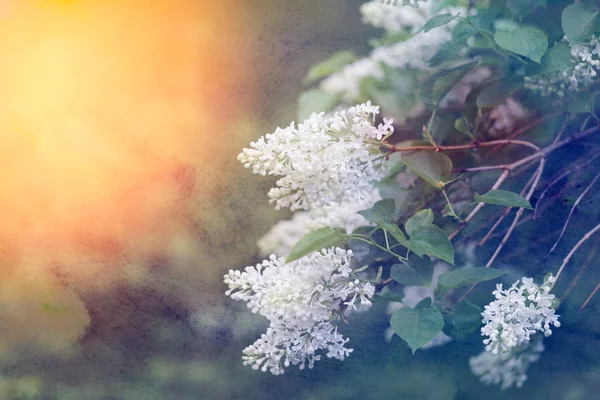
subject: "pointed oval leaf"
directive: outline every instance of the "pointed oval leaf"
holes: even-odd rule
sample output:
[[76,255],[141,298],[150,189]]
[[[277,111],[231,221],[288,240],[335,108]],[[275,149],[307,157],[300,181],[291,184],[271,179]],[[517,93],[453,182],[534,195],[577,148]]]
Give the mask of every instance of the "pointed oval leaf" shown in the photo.
[[465,300],[463,300],[456,305],[451,312],[444,315],[444,327],[443,332],[447,335],[453,338],[458,338],[475,331],[482,325],[482,318],[481,313],[484,311],[479,307]]
[[392,278],[396,281],[405,285],[414,286],[430,286],[433,274],[433,264],[428,257],[421,258],[414,256],[409,259],[408,264],[396,264],[391,267],[390,273]]
[[428,308],[432,306],[433,301],[431,297],[425,297],[425,298],[420,301],[420,302],[416,304],[414,308],[415,310],[419,310],[424,308]]
[[383,229],[388,233],[392,235],[392,237],[398,241],[401,245],[407,248],[410,248],[410,244],[406,237],[395,223],[381,223],[379,226]]
[[428,104],[438,104],[443,97],[470,71],[478,64],[478,61],[473,61],[443,69],[433,74],[422,83],[421,90],[421,94],[422,100]]
[[517,89],[521,86],[513,82],[500,81],[491,84],[487,86],[481,91],[477,97],[476,102],[477,107],[481,109],[489,109],[500,105],[506,101]]
[[578,3],[574,3],[566,7],[563,11],[561,17],[561,23],[564,32],[570,42],[576,42],[586,37],[590,30],[593,22],[598,14],[598,9]]
[[448,262],[454,265],[454,249],[445,232],[435,225],[428,225],[417,228],[410,236],[411,249],[419,255],[425,254],[439,258]]
[[379,225],[383,223],[389,222],[392,220],[394,213],[396,209],[396,205],[395,200],[391,199],[383,199],[374,204],[370,209],[359,211],[358,214],[362,215],[366,220],[374,224]]
[[405,296],[403,291],[401,290],[393,290],[388,286],[386,286],[378,293],[373,297],[374,300],[379,299],[386,301],[398,302],[402,302],[402,301]]
[[473,138],[473,136],[471,132],[468,121],[465,116],[462,116],[454,121],[454,128],[458,131],[465,134],[470,137]]
[[325,248],[338,247],[344,247],[348,239],[345,230],[341,228],[323,227],[307,234],[293,247],[286,260],[287,263],[297,260],[311,253]]
[[523,18],[529,14],[537,8],[546,5],[546,0],[507,0],[507,8],[510,10],[511,14],[517,18]]
[[476,191],[474,197],[475,201],[489,204],[506,206],[511,207],[518,207],[533,210],[531,204],[524,198],[518,194],[513,192],[502,190],[491,190],[483,195],[479,195]]
[[422,28],[424,32],[427,32],[437,27],[443,26],[444,25],[456,18],[457,17],[447,13],[443,14],[440,14],[436,15],[428,20]]
[[538,63],[540,63],[542,57],[546,52],[548,48],[548,42],[545,33],[541,30],[532,26],[523,26],[511,32],[501,31],[497,31],[494,35],[495,42],[501,47],[512,52],[526,57]]
[[536,72],[539,74],[545,74],[567,70],[572,68],[571,53],[570,45],[565,40],[557,43],[542,57],[540,69]]
[[403,153],[401,159],[408,168],[432,186],[439,188],[446,182],[450,180],[452,169],[452,162],[449,157],[442,153],[431,150],[422,150],[418,151]]
[[461,267],[451,271],[445,272],[438,277],[438,286],[448,289],[451,289],[483,282],[490,280],[496,279],[504,275],[506,271],[491,268],[475,267]]
[[409,236],[418,228],[422,226],[432,225],[434,219],[434,215],[431,209],[425,209],[418,212],[408,219],[405,225],[405,229]]
[[394,313],[390,321],[390,325],[395,333],[408,343],[413,353],[419,348],[431,341],[442,331],[444,324],[444,320],[440,312],[436,309],[430,306],[427,306],[414,309],[406,307]]

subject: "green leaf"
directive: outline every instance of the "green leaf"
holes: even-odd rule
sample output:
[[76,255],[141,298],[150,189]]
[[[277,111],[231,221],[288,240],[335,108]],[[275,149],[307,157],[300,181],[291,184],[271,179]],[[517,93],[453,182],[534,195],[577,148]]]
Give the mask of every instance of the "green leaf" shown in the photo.
[[465,134],[470,137],[473,138],[470,127],[469,126],[468,121],[465,116],[462,116],[454,121],[454,128],[458,131]]
[[416,256],[411,256],[407,264],[396,264],[391,267],[390,273],[392,278],[396,281],[405,285],[416,286],[429,286],[431,283],[434,267],[429,257],[425,257],[421,258]]
[[537,74],[545,74],[562,71],[572,68],[571,55],[571,49],[568,43],[563,41],[559,41],[543,56],[540,69],[537,72]]
[[482,318],[481,314],[483,310],[477,306],[465,300],[464,300],[455,305],[453,310],[444,315],[444,327],[443,332],[447,335],[453,338],[458,338],[475,331],[482,325]]
[[564,8],[561,17],[561,23],[563,31],[571,43],[580,41],[586,37],[589,34],[594,21],[598,14],[598,9],[579,3],[575,3]]
[[356,60],[356,56],[352,52],[346,51],[341,51],[336,53],[329,58],[311,67],[304,81],[306,85],[327,76],[342,69],[342,68]]
[[478,32],[470,25],[465,22],[460,22],[452,29],[452,40],[443,43],[436,52],[429,60],[428,65],[432,67],[438,66],[446,61],[458,59],[463,57],[461,54],[461,50],[467,46],[467,39]]
[[414,308],[416,310],[418,310],[431,307],[432,305],[432,298],[430,297],[426,297],[420,301]]
[[475,201],[489,204],[506,206],[511,207],[519,207],[528,209],[533,210],[531,204],[524,198],[518,194],[509,191],[501,190],[491,190],[486,193],[480,196],[476,191],[474,197]]
[[499,82],[495,82],[485,87],[478,95],[476,101],[477,107],[481,109],[486,109],[498,106],[506,101],[514,92],[520,88],[520,84],[513,82],[501,81]]
[[446,272],[440,275],[438,279],[438,286],[448,289],[451,289],[483,282],[490,280],[496,279],[505,274],[507,272],[491,268],[471,267],[462,267]]
[[429,104],[438,104],[441,99],[470,71],[478,64],[478,61],[473,61],[441,69],[437,72],[429,76],[422,85],[421,94],[423,101]]
[[338,96],[332,94],[319,89],[310,89],[305,91],[299,96],[297,114],[298,121],[303,121],[308,118],[314,112],[326,112],[331,110],[337,105],[339,100]]
[[385,286],[379,293],[378,292],[374,298],[375,299],[379,298],[386,301],[401,302],[405,296],[403,291],[393,291],[389,286]]
[[341,228],[323,227],[307,234],[293,247],[286,260],[287,263],[297,260],[311,253],[325,248],[338,247],[344,247],[348,239],[345,230]]
[[442,26],[446,24],[456,18],[457,17],[447,13],[446,14],[442,14],[436,15],[429,19],[425,24],[422,29],[425,33],[437,27]]
[[507,7],[514,17],[521,19],[529,14],[537,8],[546,5],[546,0],[507,0]]
[[452,40],[442,44],[438,49],[434,55],[429,59],[428,64],[431,67],[435,67],[441,64],[446,61],[458,59],[458,58],[462,57],[460,51],[467,45],[464,43]]
[[406,307],[394,313],[390,321],[390,325],[395,333],[408,343],[412,350],[413,354],[416,350],[434,339],[441,331],[444,325],[444,320],[440,312],[436,309],[430,306],[428,307],[423,306],[414,309]]
[[392,221],[393,216],[396,208],[395,200],[391,199],[383,199],[374,204],[370,209],[362,210],[357,213],[361,215],[368,221],[375,224],[380,225],[380,224]]
[[[347,247],[352,250],[354,259],[358,265],[364,265],[384,262],[392,259],[395,257],[386,251],[372,244],[361,240],[350,238],[347,243]],[[385,236],[383,230],[379,229],[372,233],[373,229],[373,226],[363,226],[356,229],[351,233],[361,235],[370,235],[370,239],[381,246],[385,247]]]
[[511,32],[497,31],[494,36],[494,39],[499,46],[514,53],[525,56],[538,63],[540,62],[542,57],[548,49],[548,42],[545,33],[541,30],[532,26],[523,26]]
[[379,226],[387,232],[403,246],[410,249],[410,243],[400,229],[395,223],[380,223]]
[[403,152],[401,160],[409,169],[428,183],[433,186],[439,188],[443,187],[444,183],[450,180],[452,169],[452,162],[449,157],[442,153],[431,150],[418,150],[420,151]]
[[439,258],[448,262],[454,265],[454,250],[445,232],[435,225],[428,225],[417,228],[410,236],[411,251],[412,250],[419,255],[426,254]]
[[405,225],[405,229],[408,235],[412,235],[413,232],[419,227],[428,225],[432,224],[434,219],[434,215],[431,209],[425,209],[418,212],[408,219]]

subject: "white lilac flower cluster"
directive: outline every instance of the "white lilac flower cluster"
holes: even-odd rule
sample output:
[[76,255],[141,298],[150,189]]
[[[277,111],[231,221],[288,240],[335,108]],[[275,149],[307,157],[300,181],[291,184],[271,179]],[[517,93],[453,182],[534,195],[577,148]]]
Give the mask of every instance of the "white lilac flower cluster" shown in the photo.
[[550,326],[560,327],[560,323],[553,307],[554,295],[549,293],[555,278],[550,274],[541,285],[535,284],[531,278],[523,278],[515,283],[507,290],[502,290],[502,284],[498,284],[494,293],[496,300],[485,306],[482,315],[484,325],[481,330],[482,336],[489,336],[483,342],[486,346],[486,350],[496,354],[500,352],[509,352],[514,348],[528,343],[531,336],[538,331],[543,332],[545,336],[550,336],[552,332]]
[[292,211],[326,206],[344,201],[358,201],[366,198],[374,185],[385,173],[385,158],[381,156],[378,142],[393,132],[392,119],[384,119],[384,123],[374,127],[375,116],[379,113],[379,107],[368,102],[335,113],[331,116],[313,113],[310,118],[297,126],[293,123],[284,129],[279,128],[273,133],[260,138],[239,154],[238,159],[248,168],[252,168],[254,174],[283,176],[269,192],[270,202],[275,203],[277,209],[288,206]]
[[[400,32],[404,31],[408,34],[414,34],[407,39],[390,45],[375,48],[370,55],[346,66],[342,70],[327,77],[319,84],[322,90],[340,97],[346,102],[350,103],[359,96],[361,79],[372,78],[379,81],[384,81],[384,74],[383,65],[396,69],[409,68],[419,70],[424,70],[428,68],[427,63],[436,53],[443,44],[451,40],[451,32],[457,23],[457,19],[451,21],[444,25],[428,31],[415,33],[425,22],[435,15],[430,2],[417,9],[411,8],[392,8],[387,5],[375,2],[365,3],[361,10],[363,14],[363,21],[377,27],[381,27],[391,32]],[[448,7],[438,12],[465,15],[467,11],[465,7]]]
[[472,373],[478,377],[483,383],[488,384],[499,385],[502,390],[510,388],[514,386],[520,388],[527,379],[527,370],[529,365],[539,360],[540,354],[545,350],[540,336],[533,341],[521,348],[513,350],[509,352],[494,354],[488,351],[485,351],[478,355],[470,358],[469,363]]
[[578,43],[571,46],[571,61],[572,67],[564,71],[558,71],[554,73],[529,77],[525,77],[525,88],[537,92],[542,96],[554,96],[563,97],[568,93],[575,93],[587,89],[592,83],[597,74],[597,71],[600,66],[600,40],[595,36],[591,36],[587,42]]
[[291,365],[299,365],[301,370],[308,364],[309,369],[321,356],[320,351],[325,352],[326,357],[342,360],[353,350],[344,346],[348,340],[339,333],[334,323],[342,308],[355,308],[357,303],[369,306],[374,292],[374,286],[360,281],[354,277],[350,265],[352,252],[337,248],[332,248],[321,252],[313,253],[300,259],[286,264],[284,258],[278,258],[274,255],[254,267],[250,266],[243,271],[231,270],[224,277],[224,282],[230,287],[226,294],[235,300],[245,301],[252,312],[262,315],[270,321],[269,329],[252,345],[243,350],[244,365],[250,365],[254,368],[277,375],[283,373],[285,368]]
[[419,8],[419,2],[423,2],[427,3],[428,0],[380,0],[380,2],[385,4],[397,6],[395,5],[406,5]]
[[363,23],[371,25],[375,27],[380,28],[392,33],[403,31],[410,33],[414,32],[426,23],[430,14],[431,3],[426,3],[422,8],[403,8],[391,7],[378,0],[372,0],[361,5],[360,9]]
[[345,201],[341,203],[322,207],[313,208],[307,211],[297,211],[290,220],[282,220],[272,227],[268,233],[259,240],[257,244],[262,255],[274,254],[281,257],[287,256],[295,244],[307,234],[312,231],[326,226],[343,228],[348,232],[353,232],[357,227],[373,225],[357,212],[371,208],[381,197],[377,189],[373,189],[363,200]]

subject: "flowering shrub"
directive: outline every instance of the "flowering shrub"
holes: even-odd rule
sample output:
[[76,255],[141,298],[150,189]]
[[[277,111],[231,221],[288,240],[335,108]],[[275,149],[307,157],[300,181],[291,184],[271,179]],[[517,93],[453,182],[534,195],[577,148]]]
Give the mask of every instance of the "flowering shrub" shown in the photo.
[[309,209],[315,206],[325,206],[344,200],[361,200],[365,198],[377,180],[383,177],[384,159],[379,156],[376,140],[389,136],[393,132],[392,119],[384,119],[384,123],[373,127],[374,120],[380,109],[368,102],[328,116],[314,113],[296,128],[294,123],[284,129],[278,128],[273,134],[269,134],[252,143],[250,149],[244,149],[238,158],[247,168],[251,168],[255,174],[283,176],[269,193],[270,201],[275,203],[277,208],[288,207],[293,211],[300,209]]
[[[566,253],[559,266],[547,261],[532,271],[526,264],[509,267],[507,250],[518,245],[512,238],[524,223],[541,223],[543,210],[553,205],[557,197],[548,199],[557,184],[577,170],[581,172],[567,184],[578,188],[585,183],[552,246],[543,249],[545,258],[557,248],[576,209],[600,175],[590,180],[585,167],[595,162],[600,154],[596,71],[600,61],[596,19],[600,11],[591,0],[547,7],[546,2],[407,1],[366,1],[360,8],[364,22],[382,30],[383,36],[370,42],[374,49],[362,58],[344,50],[311,68],[305,82],[311,86],[299,99],[299,122],[262,137],[241,152],[238,159],[256,174],[281,177],[267,195],[276,208],[288,208],[295,213],[290,220],[280,222],[257,243],[267,260],[242,272],[232,270],[223,278],[232,299],[246,301],[250,309],[270,320],[268,331],[243,351],[244,364],[279,375],[290,365],[312,366],[323,355],[343,361],[351,352],[337,326],[360,304],[367,310],[375,299],[388,303],[390,334],[399,336],[414,351],[474,338],[480,330],[485,351],[468,362],[472,370],[484,383],[499,385],[502,389],[525,384],[527,367],[540,358],[544,348],[542,340],[552,334],[551,327],[560,327],[557,297],[552,291],[572,257],[600,227],[591,227]],[[548,168],[548,160],[557,160],[556,154],[582,144],[587,156],[568,162],[564,168]],[[520,277],[508,290],[499,282],[493,291],[489,284],[502,278],[510,269]],[[587,265],[582,266],[562,295],[564,299],[576,285]],[[599,284],[581,306],[583,310],[598,289]]]
[[286,366],[300,364],[300,368],[304,368],[307,359],[310,369],[321,356],[314,353],[321,349],[327,350],[327,356],[342,360],[353,350],[343,347],[347,341],[331,323],[342,307],[355,307],[356,300],[365,305],[371,305],[374,288],[369,282],[363,282],[354,276],[350,266],[352,252],[337,248],[314,253],[286,265],[284,259],[273,256],[254,267],[247,267],[244,272],[231,270],[225,277],[225,282],[230,288],[227,293],[232,299],[246,301],[251,311],[265,316],[271,323],[266,333],[252,345],[244,350],[244,363],[274,374],[281,374]]

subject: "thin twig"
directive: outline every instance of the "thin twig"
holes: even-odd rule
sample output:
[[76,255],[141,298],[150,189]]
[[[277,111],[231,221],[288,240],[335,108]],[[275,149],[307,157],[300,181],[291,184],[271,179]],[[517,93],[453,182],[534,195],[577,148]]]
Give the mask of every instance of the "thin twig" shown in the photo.
[[[560,198],[566,189],[564,187],[560,192],[553,196],[547,203],[539,207],[539,199],[535,208],[536,213],[538,210],[541,212],[548,208],[559,198]],[[529,215],[524,218],[517,224],[517,228],[526,223],[534,219],[535,213]],[[493,239],[497,237],[502,236],[505,232],[504,230],[503,232],[494,234],[489,238]],[[556,234],[561,233],[557,229]]]
[[597,292],[600,287],[600,283],[599,283],[592,292],[580,308],[580,311],[584,309],[595,294]]
[[[449,236],[449,239],[452,240],[474,217],[484,205],[486,203],[478,203],[477,205]],[[494,184],[490,190],[495,190],[499,188],[504,181],[508,176],[510,172],[510,169],[505,169]]]
[[375,293],[377,293],[381,292],[382,289],[389,284],[395,280],[391,277],[384,280],[375,285],[375,290],[374,288]]
[[[501,242],[488,262],[484,268],[490,268],[496,258],[508,240],[515,228],[517,224],[519,219],[524,212],[524,208],[519,208],[511,225]],[[542,176],[545,164],[545,158],[541,158],[539,166],[535,174],[534,173],[535,177],[527,194],[526,199],[529,200],[532,196]],[[458,301],[459,302],[465,299],[478,284],[473,284],[461,297]]]
[[399,147],[383,142],[382,141],[383,146],[388,148],[390,153],[423,150],[433,150],[437,152],[444,151],[457,151],[475,148],[514,144],[531,148],[537,151],[542,150],[536,145],[527,141],[503,139],[504,140],[497,140],[485,142],[480,142],[476,141],[470,144],[449,146],[421,146]]
[[571,282],[569,286],[563,295],[560,300],[562,302],[570,293],[579,281],[584,272],[594,257],[596,253],[599,243],[600,245],[600,240],[596,240],[596,243],[590,251],[586,260],[580,269],[575,277]]
[[[483,239],[478,242],[478,246],[482,246],[490,237],[503,220],[511,211],[512,207],[507,207],[490,230]],[[531,177],[530,179],[523,188],[520,194],[522,197],[525,192],[530,186],[534,181],[538,175],[536,171]]]
[[600,173],[598,173],[591,182],[575,201],[564,224],[560,234],[558,238],[550,250],[545,257],[551,254],[555,249],[563,236],[575,210],[583,198],[595,183],[600,177]]
[[600,126],[596,126],[577,133],[559,142],[553,144],[545,148],[538,152],[524,158],[512,164],[512,168],[518,167],[538,158],[543,157],[552,152],[564,146],[581,139],[591,134],[596,133],[600,131]]
[[565,119],[563,122],[563,124],[560,131],[558,133],[553,141],[553,144],[558,142],[562,136],[562,135],[565,131],[569,121],[569,118],[565,118]]
[[[554,179],[549,183],[541,194],[537,202],[539,205],[544,198],[548,191],[551,188],[565,177],[572,173],[581,169],[589,164],[594,160],[600,156],[600,151],[591,155],[587,161],[572,168],[567,170]],[[534,219],[537,219],[539,216],[538,208],[537,206],[534,215]]]
[[[492,190],[498,189],[510,172],[512,170],[516,168],[527,164],[539,158],[545,157],[549,153],[573,142],[600,131],[600,127],[596,126],[572,135],[568,138],[553,144],[533,154],[513,163],[508,165],[498,179],[492,188]],[[479,203],[464,220],[458,226],[449,236],[450,241],[457,236],[464,228],[469,221],[478,213],[483,206],[484,203]],[[491,142],[483,142],[486,143],[493,143]],[[429,146],[423,146],[429,148]]]
[[571,250],[568,254],[564,259],[557,273],[555,281],[550,288],[552,289],[558,280],[564,268],[570,259],[573,255],[583,243],[589,239],[596,231],[600,230],[600,223],[591,230],[587,232]]
[[[523,208],[519,208],[511,225],[495,252],[488,262],[485,267],[488,268],[490,267],[508,240],[525,209]],[[536,176],[527,194],[526,199],[530,200],[542,176],[545,164],[545,158],[541,158],[538,169],[535,174]]]

